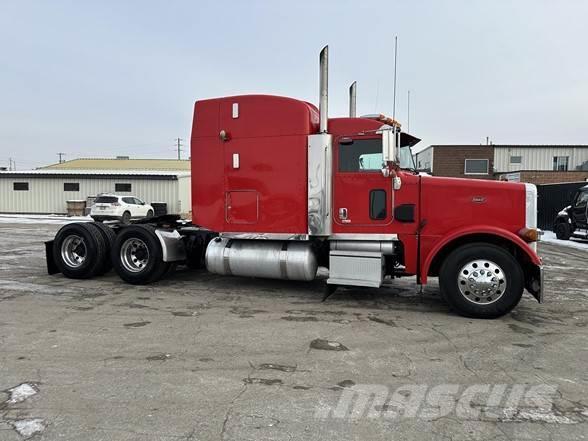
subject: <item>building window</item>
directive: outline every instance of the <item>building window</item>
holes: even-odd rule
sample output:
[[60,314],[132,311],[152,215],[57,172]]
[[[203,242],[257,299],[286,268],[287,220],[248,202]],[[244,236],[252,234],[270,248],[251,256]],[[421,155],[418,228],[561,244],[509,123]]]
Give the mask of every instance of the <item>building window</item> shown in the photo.
[[522,162],[522,156],[510,156],[510,164],[521,164]]
[[132,191],[132,187],[130,183],[115,183],[115,192],[130,192]]
[[67,192],[78,192],[80,187],[79,188],[79,183],[64,183],[64,191]]
[[489,159],[465,159],[465,174],[480,175],[487,175],[489,171]]
[[14,182],[13,185],[13,190],[16,191],[29,191],[29,183],[27,182]]
[[567,156],[557,156],[553,157],[553,170],[556,171],[568,171],[568,167],[569,157]]

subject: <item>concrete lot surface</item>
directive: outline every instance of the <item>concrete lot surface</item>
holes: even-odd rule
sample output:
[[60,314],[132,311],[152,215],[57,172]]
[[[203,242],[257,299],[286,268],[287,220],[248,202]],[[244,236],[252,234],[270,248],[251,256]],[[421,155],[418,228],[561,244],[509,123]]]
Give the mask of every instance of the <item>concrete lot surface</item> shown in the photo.
[[[123,284],[114,273],[94,280],[78,281],[45,274],[43,241],[52,238],[59,225],[0,224],[0,391],[0,440],[40,439],[45,440],[555,440],[585,439],[588,433],[587,274],[588,250],[545,244],[540,247],[546,266],[547,303],[540,305],[526,293],[519,307],[507,317],[490,321],[466,319],[451,313],[439,296],[436,282],[420,293],[412,279],[400,280],[388,289],[343,289],[321,304],[322,282],[296,283],[215,276],[204,272],[181,271],[153,286],[136,287]],[[541,406],[528,402],[529,390],[544,391]],[[435,399],[434,391],[446,391],[448,400]]]

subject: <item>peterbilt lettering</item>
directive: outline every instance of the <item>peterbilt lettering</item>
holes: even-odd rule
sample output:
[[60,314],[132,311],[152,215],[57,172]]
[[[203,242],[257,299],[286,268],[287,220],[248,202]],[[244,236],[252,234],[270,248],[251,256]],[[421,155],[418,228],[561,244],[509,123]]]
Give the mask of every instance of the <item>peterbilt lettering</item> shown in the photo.
[[225,275],[302,280],[316,279],[318,267],[328,268],[325,298],[339,286],[379,287],[397,277],[416,276],[417,284],[428,284],[430,277],[438,277],[441,292],[449,304],[462,315],[486,318],[501,316],[516,306],[525,289],[542,302],[543,289],[541,260],[536,252],[536,188],[530,184],[446,178],[418,174],[413,168],[411,149],[420,140],[403,131],[399,122],[380,114],[356,117],[354,86],[350,92],[350,117],[328,118],[328,48],[322,50],[320,60],[320,107],[297,99],[266,95],[243,95],[200,100],[195,103],[191,142],[192,180],[192,223],[167,218],[146,220],[142,225],[117,226],[114,241],[104,236],[102,246],[92,246],[102,236],[92,233],[92,224],[72,230],[86,245],[85,259],[79,268],[67,268],[68,253],[81,254],[82,248],[68,249],[68,225],[47,245],[49,267],[72,277],[90,277],[101,272],[92,261],[105,258],[95,254],[103,247],[118,274],[129,283],[149,283],[162,277],[176,263],[206,267],[209,272]]

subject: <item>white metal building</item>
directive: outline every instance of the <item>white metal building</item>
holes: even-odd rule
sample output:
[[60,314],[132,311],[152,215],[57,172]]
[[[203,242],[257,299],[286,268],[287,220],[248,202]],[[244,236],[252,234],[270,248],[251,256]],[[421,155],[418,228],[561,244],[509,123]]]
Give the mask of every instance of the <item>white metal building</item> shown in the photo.
[[29,171],[0,171],[0,213],[41,214],[67,214],[67,200],[84,200],[102,193],[112,193],[135,196],[147,202],[167,202],[168,213],[185,214],[191,210],[191,181],[189,172],[140,170],[63,170],[40,169]]
[[415,154],[415,162],[418,170],[426,171],[441,176],[458,176],[458,171],[465,175],[477,173],[467,173],[467,167],[468,161],[486,161],[487,175],[523,171],[549,171],[553,172],[588,171],[588,145],[491,145],[431,145]]
[[497,173],[504,172],[530,170],[567,171],[580,170],[588,170],[588,145],[494,145],[494,168]]

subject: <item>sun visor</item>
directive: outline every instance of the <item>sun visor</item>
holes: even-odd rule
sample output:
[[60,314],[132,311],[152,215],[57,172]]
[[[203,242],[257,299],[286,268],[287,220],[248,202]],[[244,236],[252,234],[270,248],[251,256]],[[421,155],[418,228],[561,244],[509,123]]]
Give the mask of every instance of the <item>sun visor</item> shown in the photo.
[[408,146],[411,147],[415,145],[422,140],[409,134],[405,132],[401,132],[400,135],[400,147],[404,147]]

